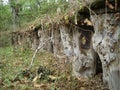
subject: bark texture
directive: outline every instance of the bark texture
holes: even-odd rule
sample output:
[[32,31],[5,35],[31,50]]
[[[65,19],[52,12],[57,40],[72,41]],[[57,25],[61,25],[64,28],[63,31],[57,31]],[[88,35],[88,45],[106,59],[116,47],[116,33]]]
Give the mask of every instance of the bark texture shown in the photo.
[[70,34],[69,32],[70,30],[65,26],[61,26],[60,29],[61,38],[64,49],[64,53],[67,54],[65,55],[69,57],[73,55],[72,41],[72,39],[70,35],[73,33]]
[[[74,31],[73,38],[73,43],[74,47],[73,45],[75,56],[74,55],[73,67],[73,71],[76,76],[89,77],[93,77],[95,74],[95,64],[94,53],[93,49],[92,44],[90,44],[86,42],[87,44],[82,45],[83,42],[81,37],[83,33],[79,33],[79,31]],[[86,37],[87,40],[88,38],[91,43],[91,39]],[[83,48],[85,47],[89,47],[90,48]],[[84,47],[82,47],[83,45]]]
[[116,14],[103,14],[101,15],[92,15],[91,18],[93,22],[95,30],[95,34],[94,34],[92,39],[93,41],[93,45],[94,49],[98,54],[102,63],[103,73],[103,77],[104,83],[108,84],[109,88],[112,90],[120,90],[120,85],[119,87],[120,83],[120,53],[119,49],[120,47],[119,43],[120,44],[119,40],[120,28],[120,21],[117,19],[119,15],[116,16]]
[[[60,30],[61,32],[61,37],[64,48],[64,51],[67,57],[68,56],[69,58],[73,57],[72,60],[73,58],[72,62],[73,68],[73,75],[77,77],[93,77],[95,74],[95,64],[94,53],[91,41],[92,33],[91,33],[85,37],[85,40],[84,45],[82,45],[83,41],[82,39],[84,35],[85,36],[83,32],[81,32],[81,30],[76,28],[72,28],[72,32],[70,34],[70,28],[65,27],[67,26],[62,26]],[[86,41],[89,40],[89,43]],[[88,32],[87,30],[86,33]]]

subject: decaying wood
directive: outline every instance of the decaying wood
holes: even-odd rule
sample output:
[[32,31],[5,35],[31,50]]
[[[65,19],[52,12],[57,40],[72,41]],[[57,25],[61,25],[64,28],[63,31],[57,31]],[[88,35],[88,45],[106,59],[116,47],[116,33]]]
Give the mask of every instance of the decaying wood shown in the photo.
[[[95,63],[94,52],[92,46],[91,40],[93,32],[93,30],[89,30],[88,28],[84,29],[83,29],[82,25],[81,27],[79,26],[80,24],[78,21],[78,25],[74,25],[69,27],[67,26],[63,25],[64,26],[60,26],[61,37],[64,48],[64,51],[67,57],[71,59],[72,57],[73,69],[73,75],[77,77],[92,77],[94,76],[96,71],[94,70],[96,70],[95,66],[96,68]],[[86,38],[84,38],[86,42],[84,42],[84,45],[82,39],[84,37]],[[87,32],[88,34],[88,35],[86,34]],[[72,27],[74,28],[69,28]]]
[[[98,15],[97,17],[94,15],[91,16],[92,22],[93,20],[95,31],[95,35],[94,33],[92,40],[93,38],[93,45],[94,49],[98,54],[102,63],[103,73],[103,77],[104,83],[108,84],[109,88],[112,90],[120,90],[120,85],[119,87],[120,81],[120,60],[119,45],[120,41],[119,43],[118,37],[120,33],[120,21],[117,21],[116,18],[117,18],[115,14],[101,14],[103,15]],[[101,24],[102,21],[102,31],[99,31],[99,28],[98,28]]]

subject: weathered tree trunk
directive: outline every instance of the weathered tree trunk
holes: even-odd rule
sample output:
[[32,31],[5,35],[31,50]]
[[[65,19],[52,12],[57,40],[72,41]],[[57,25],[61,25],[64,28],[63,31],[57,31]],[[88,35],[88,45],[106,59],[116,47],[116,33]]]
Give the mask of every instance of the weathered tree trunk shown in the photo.
[[120,21],[117,21],[118,18],[120,18],[120,15],[118,14],[104,14],[100,15],[91,15],[91,18],[93,22],[95,31],[95,35],[94,33],[92,40],[93,38],[93,46],[95,50],[98,54],[100,58],[102,63],[103,73],[103,79],[104,83],[107,83],[110,89],[113,90],[120,90],[120,85],[119,87],[120,83],[120,53],[119,49],[120,47],[119,43],[120,44],[118,40],[118,37],[120,33]]
[[[89,45],[85,44],[85,45],[80,44],[82,43],[82,39],[81,35],[82,37],[83,32],[80,32],[78,29],[74,28],[74,31],[73,29],[71,33],[70,30],[70,29],[65,26],[63,26],[60,28],[61,34],[61,38],[63,43],[64,49],[65,54],[69,57],[71,58],[73,55],[74,59],[72,63],[73,65],[73,75],[77,77],[93,77],[95,74],[95,70],[96,70],[95,66],[94,53],[91,41],[91,37],[89,38],[87,38],[87,35],[86,38],[87,39],[89,39],[89,43],[90,41]],[[92,36],[91,34],[90,36]]]
[[72,39],[70,38],[71,36],[70,37],[69,29],[65,26],[61,26],[60,29],[61,38],[64,49],[64,53],[67,54],[65,55],[69,57],[72,56],[73,52],[72,45]]
[[[52,31],[52,35],[51,35],[53,38],[52,45],[53,43],[53,51],[54,55],[60,54],[61,52],[62,44],[61,44],[60,31],[57,29],[53,29]],[[57,25],[56,24],[56,26],[57,26]],[[54,27],[55,27],[55,26],[54,25]]]
[[[75,76],[89,77],[93,77],[95,74],[95,69],[96,71],[95,64],[94,53],[92,45],[92,44],[91,42],[88,46],[90,47],[88,48],[83,48],[82,45],[82,38],[81,37],[83,33],[81,33],[77,30],[73,32],[73,41],[74,55],[75,53],[73,64],[73,74],[77,75]],[[91,41],[91,39],[86,37],[87,40],[88,38],[90,43]],[[87,46],[87,44],[86,44],[83,46]]]

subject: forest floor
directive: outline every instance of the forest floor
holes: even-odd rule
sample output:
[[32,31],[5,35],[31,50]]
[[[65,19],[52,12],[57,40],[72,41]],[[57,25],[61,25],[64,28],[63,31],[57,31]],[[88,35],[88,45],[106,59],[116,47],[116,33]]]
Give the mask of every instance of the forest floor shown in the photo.
[[[34,52],[33,50],[26,49],[20,48],[22,49],[13,49],[13,47],[7,47],[3,48],[0,48],[0,90],[110,90],[102,84],[102,76],[101,74],[97,75],[93,78],[88,79],[86,78],[76,78],[71,75],[72,74],[71,71],[72,71],[71,66],[72,66],[70,61],[69,63],[69,61],[65,59],[67,58],[60,59],[56,58],[53,54],[43,51],[38,53],[36,56],[32,69],[29,72],[27,69],[29,66],[31,62],[32,57]],[[16,76],[17,74],[17,78]],[[18,74],[19,73],[21,74]]]

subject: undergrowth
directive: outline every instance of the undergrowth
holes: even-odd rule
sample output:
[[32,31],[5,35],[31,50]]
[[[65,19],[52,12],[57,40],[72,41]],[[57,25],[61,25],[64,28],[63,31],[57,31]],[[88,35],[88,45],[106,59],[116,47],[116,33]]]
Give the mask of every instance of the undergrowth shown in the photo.
[[[38,53],[33,64],[33,66],[31,70],[30,71],[26,71],[30,64],[34,50],[19,48],[21,49],[17,49],[11,46],[11,47],[0,48],[0,90],[108,90],[107,88],[102,85],[102,82],[98,75],[95,79],[77,78],[73,77],[71,74],[71,63],[68,61],[69,62],[65,62],[66,58],[61,59],[55,58],[53,54],[50,53],[45,51],[39,52]],[[22,72],[18,77],[16,80],[14,80],[16,75],[20,72]]]

